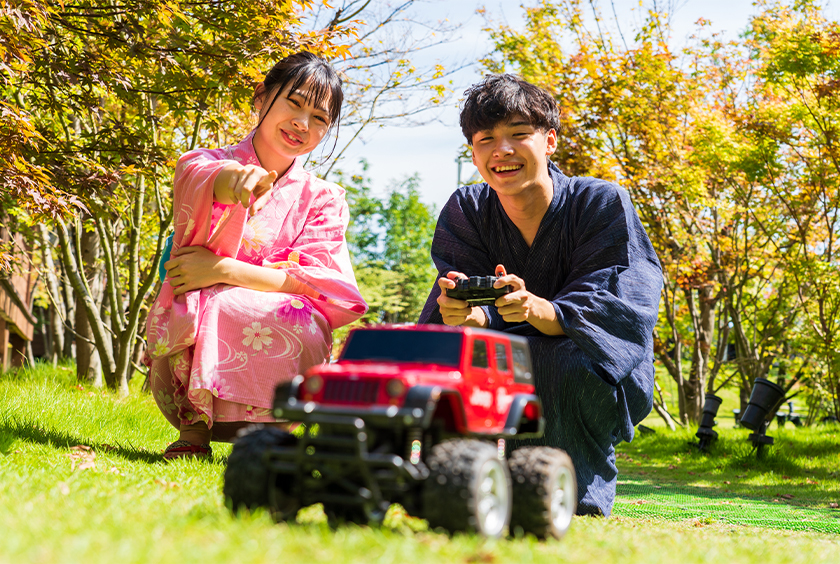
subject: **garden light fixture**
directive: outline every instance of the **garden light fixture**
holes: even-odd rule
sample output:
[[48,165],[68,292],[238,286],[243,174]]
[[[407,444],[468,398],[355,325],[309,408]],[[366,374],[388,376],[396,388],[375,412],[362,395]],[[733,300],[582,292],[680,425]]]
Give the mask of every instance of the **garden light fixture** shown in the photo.
[[722,402],[721,398],[711,393],[705,394],[705,402],[703,408],[703,413],[700,424],[696,435],[700,441],[696,445],[700,451],[707,451],[710,445],[718,438],[718,434],[713,428],[718,410]]
[[764,447],[774,444],[773,438],[766,436],[766,430],[769,424],[785,396],[785,390],[780,386],[763,378],[755,378],[752,391],[748,405],[741,418],[741,425],[756,432],[749,435],[749,439],[757,450],[757,456],[762,457]]

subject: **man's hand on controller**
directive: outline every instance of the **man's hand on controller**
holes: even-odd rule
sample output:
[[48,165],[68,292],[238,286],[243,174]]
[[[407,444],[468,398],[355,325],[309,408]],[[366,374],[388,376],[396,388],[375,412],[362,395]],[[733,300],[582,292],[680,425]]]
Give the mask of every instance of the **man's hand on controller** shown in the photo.
[[524,280],[514,274],[507,274],[504,266],[500,264],[496,268],[496,274],[498,278],[494,285],[495,289],[509,284],[512,288],[511,292],[500,297],[495,302],[498,312],[506,322],[527,322],[546,335],[564,335],[563,331],[559,324],[553,304],[546,300],[527,291]]
[[438,281],[441,291],[437,301],[444,324],[452,326],[458,326],[462,325],[476,327],[486,327],[489,321],[480,307],[471,307],[466,301],[448,297],[446,294],[446,289],[453,289],[457,286],[453,280],[469,278],[461,272],[450,271],[446,277],[439,278]]

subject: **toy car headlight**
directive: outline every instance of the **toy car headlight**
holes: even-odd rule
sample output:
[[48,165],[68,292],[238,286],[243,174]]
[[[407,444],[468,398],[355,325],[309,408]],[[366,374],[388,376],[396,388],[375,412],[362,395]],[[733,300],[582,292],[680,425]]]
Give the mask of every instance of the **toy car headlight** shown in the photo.
[[387,382],[386,387],[386,392],[388,396],[392,398],[396,398],[400,397],[405,393],[406,387],[403,381],[399,379],[392,379]]
[[314,375],[306,379],[304,383],[304,389],[307,393],[314,394],[318,393],[323,387],[324,381],[322,377],[318,375]]

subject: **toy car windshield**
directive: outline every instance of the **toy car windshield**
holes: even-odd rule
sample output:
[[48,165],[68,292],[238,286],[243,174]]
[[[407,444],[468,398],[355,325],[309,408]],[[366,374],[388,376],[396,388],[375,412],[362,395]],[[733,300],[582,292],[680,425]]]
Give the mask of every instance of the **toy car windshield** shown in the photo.
[[356,330],[351,335],[341,357],[342,361],[359,360],[371,360],[391,362],[415,362],[444,365],[456,367],[459,365],[462,342],[462,335],[456,333],[440,332],[377,330]]

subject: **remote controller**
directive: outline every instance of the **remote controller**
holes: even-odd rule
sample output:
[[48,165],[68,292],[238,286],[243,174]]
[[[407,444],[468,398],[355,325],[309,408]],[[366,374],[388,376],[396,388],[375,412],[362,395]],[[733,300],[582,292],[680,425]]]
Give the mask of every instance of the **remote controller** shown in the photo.
[[455,280],[456,286],[454,289],[447,289],[446,293],[448,297],[466,301],[471,306],[494,305],[497,298],[512,291],[512,287],[508,285],[501,288],[492,287],[498,278],[494,276],[474,276],[467,279],[459,279]]

